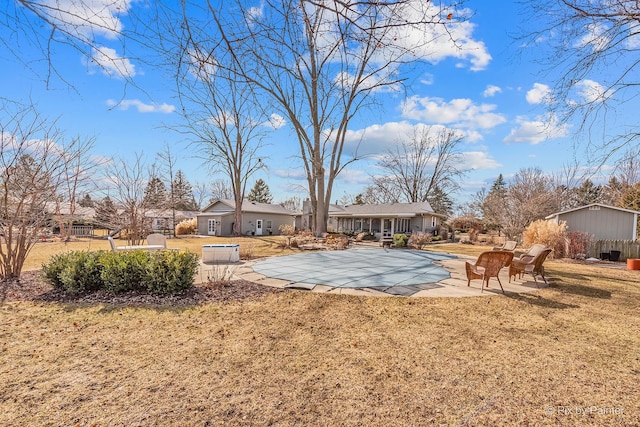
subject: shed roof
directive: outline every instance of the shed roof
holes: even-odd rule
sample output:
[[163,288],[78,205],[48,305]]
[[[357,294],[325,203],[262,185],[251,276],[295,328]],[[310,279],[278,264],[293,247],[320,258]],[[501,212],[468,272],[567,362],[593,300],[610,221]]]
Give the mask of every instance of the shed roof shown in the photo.
[[629,213],[634,214],[640,214],[640,211],[638,211],[617,207],[599,203],[593,203],[591,204],[555,213],[549,215],[544,219],[551,219],[558,216],[572,212],[576,211],[590,208],[596,206]]
[[[245,199],[242,204],[242,211],[244,212],[285,215],[294,215],[292,212],[280,205],[275,204],[252,202]],[[228,212],[234,212],[236,204],[234,200],[230,199],[218,199],[212,203],[203,210],[202,214],[206,214],[211,213],[211,211],[215,205],[220,204],[227,208]],[[224,211],[219,212],[223,213]]]

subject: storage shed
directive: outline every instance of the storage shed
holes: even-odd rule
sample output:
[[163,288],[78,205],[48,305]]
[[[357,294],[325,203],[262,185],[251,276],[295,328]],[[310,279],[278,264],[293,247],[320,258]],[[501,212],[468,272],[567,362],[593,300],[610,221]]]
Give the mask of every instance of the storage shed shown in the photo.
[[546,219],[557,223],[561,221],[565,221],[569,231],[577,231],[591,234],[595,240],[635,240],[637,237],[638,211],[637,211],[596,203],[584,206],[549,215]]

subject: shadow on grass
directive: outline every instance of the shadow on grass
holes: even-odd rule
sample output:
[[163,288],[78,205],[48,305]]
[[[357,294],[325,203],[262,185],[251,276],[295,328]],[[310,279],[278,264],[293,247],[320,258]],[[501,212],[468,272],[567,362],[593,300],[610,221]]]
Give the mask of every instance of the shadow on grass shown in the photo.
[[537,294],[521,293],[509,293],[505,296],[516,301],[540,307],[552,309],[565,309],[580,308],[580,306],[575,304],[569,304],[546,298],[541,296]]
[[567,282],[567,280],[582,282],[592,282],[592,278],[583,275],[578,273],[554,272],[554,282],[550,287],[563,293],[588,297],[592,298],[607,299],[611,299],[611,292],[600,288]]

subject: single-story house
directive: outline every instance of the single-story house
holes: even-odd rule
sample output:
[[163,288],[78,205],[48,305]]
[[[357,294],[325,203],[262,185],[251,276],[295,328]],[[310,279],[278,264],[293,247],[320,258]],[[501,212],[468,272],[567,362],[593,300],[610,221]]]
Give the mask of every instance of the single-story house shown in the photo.
[[60,222],[67,224],[71,221],[72,227],[71,235],[76,236],[92,236],[93,234],[96,210],[90,207],[83,207],[76,203],[73,210],[73,215],[71,212],[71,204],[68,202],[45,202],[45,213],[49,218],[50,225],[53,232],[58,233],[61,225]]
[[[428,202],[420,202],[418,203],[400,203],[368,205],[370,204],[341,206],[332,204],[329,208],[329,217],[327,227],[328,231],[339,232],[368,232],[378,237],[391,235],[398,233],[427,232],[437,234],[438,230],[446,215],[435,213]],[[311,205],[309,200],[304,200],[303,205],[303,212],[297,219],[297,228],[304,230],[311,229]]]
[[[242,202],[242,215],[241,234],[246,235],[280,235],[279,227],[284,224],[294,225],[294,214],[280,205],[254,202],[246,200]],[[230,199],[219,199],[214,202],[204,209],[202,213],[197,214],[198,234],[203,235],[228,236],[233,234],[233,228],[235,221],[235,201]]]
[[587,233],[592,235],[594,240],[634,240],[637,238],[638,211],[637,211],[595,203],[584,206],[549,215],[545,219],[556,222],[565,221],[569,231],[577,231]]

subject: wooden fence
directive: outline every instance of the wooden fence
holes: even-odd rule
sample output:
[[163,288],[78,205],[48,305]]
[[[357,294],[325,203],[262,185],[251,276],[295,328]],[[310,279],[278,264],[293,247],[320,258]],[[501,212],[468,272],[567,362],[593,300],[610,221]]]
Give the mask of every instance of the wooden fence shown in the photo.
[[619,261],[624,261],[629,258],[640,258],[640,240],[600,240],[598,241],[594,241],[591,245],[588,255],[594,257],[599,258],[601,253],[609,253],[612,251],[620,251]]

